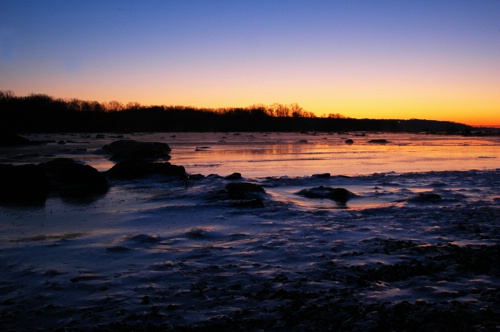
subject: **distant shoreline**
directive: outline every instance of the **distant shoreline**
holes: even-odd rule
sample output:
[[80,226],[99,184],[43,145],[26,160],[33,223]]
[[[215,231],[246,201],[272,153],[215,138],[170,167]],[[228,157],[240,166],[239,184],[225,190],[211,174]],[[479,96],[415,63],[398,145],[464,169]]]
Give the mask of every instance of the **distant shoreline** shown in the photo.
[[55,99],[49,96],[35,94],[25,97],[17,97],[10,93],[0,91],[0,130],[19,133],[87,132],[91,133],[108,132],[122,133],[131,132],[345,132],[349,131],[368,132],[393,132],[457,134],[470,135],[499,135],[500,129],[486,128],[477,128],[456,122],[418,119],[403,120],[399,119],[359,119],[349,118],[339,114],[331,114],[327,117],[317,117],[310,112],[306,112],[296,104],[287,105],[275,104],[270,106],[258,105],[247,108],[203,109],[180,106],[143,106],[136,104],[121,105],[117,102],[113,104],[103,104],[93,101],[69,100]]

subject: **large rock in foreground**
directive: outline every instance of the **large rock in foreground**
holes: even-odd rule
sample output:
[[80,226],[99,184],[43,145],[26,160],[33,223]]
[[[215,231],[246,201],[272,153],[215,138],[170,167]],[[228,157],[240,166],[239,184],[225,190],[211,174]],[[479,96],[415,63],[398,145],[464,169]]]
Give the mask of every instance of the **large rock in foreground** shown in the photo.
[[28,165],[12,166],[14,165],[4,165],[0,164],[0,203],[15,203],[38,204],[43,204],[47,198],[50,188],[49,179],[41,166],[32,164]]
[[315,187],[301,190],[295,194],[303,196],[309,198],[330,199],[340,203],[344,204],[350,199],[357,196],[351,192],[344,188],[334,188],[326,186],[318,186],[320,187]]
[[0,165],[0,203],[9,204],[44,204],[49,194],[55,194],[65,198],[85,198],[85,199],[97,196],[106,193],[109,187],[107,179],[102,174],[92,167],[88,165],[80,164],[69,158],[59,158],[48,162],[37,165],[22,165],[18,166],[10,165]]
[[168,158],[170,153],[171,149],[168,144],[159,142],[140,142],[132,140],[119,140],[108,144],[110,145],[106,145],[101,149],[104,151],[111,154],[111,159],[117,160],[121,160],[131,158],[149,159]]
[[105,172],[105,175],[117,179],[136,179],[154,176],[158,176],[172,177],[180,179],[186,179],[187,175],[183,166],[173,165],[168,162],[158,163],[149,162],[139,159],[128,159],[120,162],[113,166],[112,168]]
[[88,165],[80,164],[69,158],[58,158],[46,163],[41,164],[49,178],[53,189],[60,195],[64,197],[77,197],[97,195],[106,193],[109,187],[107,179],[98,171],[94,168]]

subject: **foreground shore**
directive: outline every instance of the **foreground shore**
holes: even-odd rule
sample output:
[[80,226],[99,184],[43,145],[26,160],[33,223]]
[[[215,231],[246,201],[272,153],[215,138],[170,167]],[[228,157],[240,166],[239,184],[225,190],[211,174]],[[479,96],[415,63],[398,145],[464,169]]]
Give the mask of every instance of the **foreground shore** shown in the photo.
[[[482,173],[466,172],[375,177],[362,179],[275,178],[259,180],[266,192],[264,207],[239,207],[208,199],[207,195],[227,183],[225,178],[207,178],[187,186],[182,182],[142,182],[113,187],[106,197],[94,202],[61,202],[57,198],[49,199],[45,207],[31,209],[1,208],[3,235],[1,241],[1,267],[0,320],[5,331],[40,330],[206,330],[414,330],[441,331],[496,330],[499,323],[499,278],[498,171]],[[422,181],[434,185],[444,198],[439,202],[419,202],[400,200],[374,208],[349,209],[321,199],[315,209],[309,199],[298,196],[297,203],[285,198],[289,188],[341,182],[346,187],[366,182],[383,184],[396,180],[404,188],[409,182]],[[458,191],[443,188],[440,178],[451,186],[450,180],[481,183],[481,198],[470,188],[463,187]],[[410,197],[405,188],[395,194]]]

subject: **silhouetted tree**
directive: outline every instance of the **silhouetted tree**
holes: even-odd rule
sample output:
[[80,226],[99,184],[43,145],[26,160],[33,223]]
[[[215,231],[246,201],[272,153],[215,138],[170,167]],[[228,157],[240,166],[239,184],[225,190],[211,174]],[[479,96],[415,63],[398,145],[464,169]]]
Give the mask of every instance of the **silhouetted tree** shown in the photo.
[[306,112],[296,103],[286,105],[275,103],[270,106],[254,105],[244,108],[201,109],[184,106],[142,106],[136,102],[124,105],[117,101],[102,103],[91,101],[55,99],[45,94],[31,94],[25,97],[16,97],[12,91],[0,91],[0,130],[24,132],[92,132],[113,131],[117,132],[130,131],[352,131],[356,130],[369,131],[420,131],[424,130],[456,132],[470,130],[469,126],[450,122],[419,120],[394,120],[350,119],[340,114],[331,114],[326,117],[318,118],[311,112]]

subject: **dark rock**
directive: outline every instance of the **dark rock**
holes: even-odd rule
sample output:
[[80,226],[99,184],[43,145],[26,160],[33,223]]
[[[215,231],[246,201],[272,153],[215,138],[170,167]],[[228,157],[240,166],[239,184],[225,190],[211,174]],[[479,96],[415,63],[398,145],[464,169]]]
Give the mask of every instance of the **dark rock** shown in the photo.
[[137,235],[128,237],[127,240],[128,240],[139,243],[156,243],[161,242],[162,238],[156,235],[140,234]]
[[54,178],[65,166],[72,165],[76,163],[77,162],[70,158],[56,158],[52,160],[44,163],[39,164],[44,170],[46,173],[50,178]]
[[235,182],[233,183],[228,183],[223,191],[222,190],[210,193],[207,198],[211,201],[229,201],[229,206],[254,208],[259,207],[263,207],[264,205],[262,198],[265,193],[265,191],[260,185],[252,183],[244,182]]
[[60,140],[60,142],[59,140],[57,144],[60,145],[64,145],[67,143],[63,140]]
[[43,204],[45,201],[49,192],[49,180],[45,173],[43,168],[38,165],[32,165],[34,164],[16,166],[10,165],[0,165],[0,202],[5,203],[24,204]]
[[186,232],[186,236],[191,239],[198,240],[203,240],[209,238],[209,234],[208,234],[207,230],[206,230],[202,228],[193,228]]
[[103,194],[108,190],[108,183],[105,177],[95,169],[90,166],[76,163],[74,160],[67,158],[59,158],[46,163],[35,165],[25,165],[21,166],[3,165],[0,166],[0,180],[2,184],[0,198],[3,202],[9,200],[19,203],[37,201],[45,201],[48,195],[51,191],[63,197],[85,197]]
[[192,174],[188,176],[188,179],[191,180],[200,180],[204,178],[205,178],[205,176],[201,174]]
[[231,180],[238,180],[242,178],[242,177],[241,173],[236,172],[234,173],[233,173],[225,177],[226,179]]
[[63,197],[78,197],[94,195],[98,195],[106,193],[109,187],[107,180],[101,173],[94,168],[88,165],[79,164],[75,162],[73,163],[67,163],[66,165],[62,166],[54,173],[53,182],[54,189]]
[[439,194],[431,192],[422,192],[424,193],[420,193],[414,197],[409,200],[410,202],[425,203],[433,203],[438,202],[442,200],[442,198]]
[[372,139],[374,140],[369,140],[368,143],[375,144],[386,144],[390,142],[385,139]]
[[159,142],[140,142],[132,140],[119,140],[104,146],[102,150],[108,153],[112,154],[111,159],[117,160],[131,158],[156,159],[161,158],[168,158],[171,150],[168,144]]
[[240,182],[238,183],[228,183],[226,186],[226,192],[229,199],[250,199],[255,198],[254,194],[265,193],[265,191],[260,185],[252,183],[244,182]]
[[40,164],[49,178],[52,188],[63,197],[80,197],[104,194],[108,191],[109,185],[105,177],[93,167],[81,164],[69,158],[57,158],[48,162]]
[[320,198],[324,199],[325,198],[333,200],[340,203],[346,203],[350,199],[357,196],[355,194],[343,188],[333,188],[325,186],[318,186],[320,187],[315,187],[307,189],[303,189],[295,194],[310,198]]
[[330,178],[331,176],[331,174],[329,173],[323,173],[319,174],[313,174],[312,177],[319,178]]
[[355,142],[351,139],[347,139],[346,141],[345,139],[345,144],[351,145]]
[[19,146],[32,145],[44,143],[44,142],[33,141],[13,133],[9,132],[5,132],[0,130],[0,145],[1,147],[8,146]]
[[107,176],[118,179],[133,179],[149,177],[157,175],[168,177],[173,177],[181,179],[186,179],[187,175],[183,166],[173,165],[168,162],[158,163],[149,162],[139,159],[126,159],[116,164],[112,168],[105,172]]

